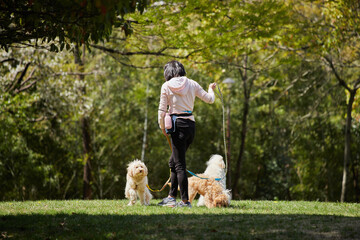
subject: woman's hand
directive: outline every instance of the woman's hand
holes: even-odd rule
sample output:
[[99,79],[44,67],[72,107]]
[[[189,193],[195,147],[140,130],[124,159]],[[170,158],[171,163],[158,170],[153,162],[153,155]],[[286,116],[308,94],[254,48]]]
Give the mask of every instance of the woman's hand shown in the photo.
[[216,83],[212,83],[208,86],[213,90],[215,90],[216,86],[217,86]]

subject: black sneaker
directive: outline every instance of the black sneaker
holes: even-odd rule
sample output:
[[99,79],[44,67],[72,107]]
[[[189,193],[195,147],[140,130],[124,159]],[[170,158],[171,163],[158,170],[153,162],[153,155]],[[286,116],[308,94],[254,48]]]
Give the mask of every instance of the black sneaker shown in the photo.
[[185,202],[181,201],[177,203],[176,206],[177,207],[183,207],[192,208],[192,206],[190,202],[183,203]]
[[163,206],[174,207],[176,206],[176,199],[171,197],[167,197],[165,198],[159,203],[158,204],[159,206]]

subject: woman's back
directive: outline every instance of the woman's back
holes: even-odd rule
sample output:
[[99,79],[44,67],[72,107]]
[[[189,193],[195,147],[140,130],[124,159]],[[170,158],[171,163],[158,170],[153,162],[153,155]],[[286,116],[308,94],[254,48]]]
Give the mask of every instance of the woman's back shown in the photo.
[[[169,106],[169,114],[179,114],[193,111],[195,98],[198,97],[205,102],[210,103],[214,102],[215,98],[213,90],[209,87],[209,92],[207,92],[195,81],[184,76],[182,77],[176,77],[164,83],[161,90],[161,94],[160,101],[159,110],[165,112],[167,111],[167,106]],[[194,121],[193,117],[190,118]]]

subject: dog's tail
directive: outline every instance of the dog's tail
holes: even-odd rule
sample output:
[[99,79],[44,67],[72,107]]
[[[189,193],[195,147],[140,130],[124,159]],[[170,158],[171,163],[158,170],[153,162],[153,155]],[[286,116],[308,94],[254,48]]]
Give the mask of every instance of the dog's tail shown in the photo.
[[232,197],[231,190],[229,189],[224,189],[223,192],[227,197],[228,206],[230,206],[230,204]]

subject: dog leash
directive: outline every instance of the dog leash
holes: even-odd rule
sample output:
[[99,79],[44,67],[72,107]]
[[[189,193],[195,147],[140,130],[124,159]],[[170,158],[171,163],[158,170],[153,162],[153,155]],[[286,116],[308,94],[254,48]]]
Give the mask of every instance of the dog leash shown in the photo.
[[160,192],[165,189],[166,185],[167,186],[171,179],[171,169],[170,172],[170,176],[161,189],[157,190],[155,190],[151,188],[150,187],[148,184],[146,185],[149,190],[153,192]]
[[226,134],[225,115],[225,106],[224,102],[223,95],[219,86],[219,84],[217,84],[218,92],[215,91],[216,94],[219,98],[221,102],[222,108],[222,116],[223,134],[224,147],[225,159],[225,172],[222,178],[226,178],[225,177],[228,171],[228,162],[227,149],[226,138]]
[[[161,189],[157,190],[152,189],[148,184],[146,185],[149,190],[153,192],[159,192],[163,191],[170,181],[171,179],[171,170],[170,168],[170,172],[169,176],[170,175],[168,179],[165,183]],[[167,134],[166,136],[167,140],[171,150],[172,152],[172,147],[171,142]]]
[[[225,171],[224,175],[220,178],[215,178],[216,181],[221,181],[226,175],[228,169],[227,162],[228,162],[227,157],[227,147],[226,143],[225,126],[225,111],[223,97],[221,90],[218,84],[217,83],[217,87],[219,92],[218,94],[215,90],[216,95],[219,97],[220,101],[221,99],[223,114],[223,131],[224,148],[225,154]],[[204,178],[199,176],[187,169],[186,169],[190,174],[201,179],[204,179],[207,180],[211,178]],[[169,139],[167,135],[168,140],[169,142]],[[171,148],[171,143],[170,146]]]
[[[187,169],[188,172],[192,175],[201,179],[208,180],[211,178],[207,178],[201,177],[199,176]],[[215,178],[216,181],[219,181],[223,178]]]
[[[223,97],[221,90],[218,84],[217,83],[217,87],[219,92],[218,94],[215,90],[216,95],[219,97],[220,101],[221,99],[223,114],[223,130],[224,128],[223,135],[224,144],[225,158],[225,174],[220,178],[215,178],[216,181],[221,181],[226,175],[228,169],[227,164],[227,147],[226,143],[225,126],[225,111]],[[201,179],[207,180],[211,178],[207,178],[201,177],[199,176],[187,169],[186,169],[191,175]],[[171,151],[172,151],[172,147],[171,142],[168,135],[166,135]]]
[[[207,178],[201,177],[199,176],[187,169],[185,170],[190,173],[192,175],[201,179],[204,179],[207,180],[211,178]],[[172,152],[172,147],[171,142],[168,135],[166,135],[167,140],[169,144],[171,150]],[[215,178],[216,181],[219,181],[223,178]],[[170,173],[171,175],[171,171],[170,169]],[[169,180],[171,177],[170,175],[170,177]]]

